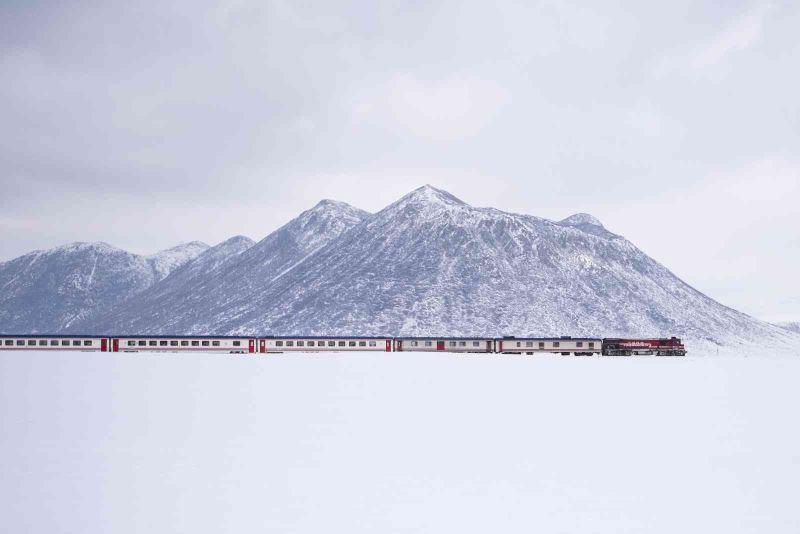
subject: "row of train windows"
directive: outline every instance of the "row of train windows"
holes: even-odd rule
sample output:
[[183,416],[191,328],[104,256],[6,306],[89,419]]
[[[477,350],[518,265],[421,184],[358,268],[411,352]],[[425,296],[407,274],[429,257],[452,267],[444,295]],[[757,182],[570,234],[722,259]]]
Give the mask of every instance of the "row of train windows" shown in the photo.
[[[525,347],[530,348],[534,347],[534,342],[530,341],[525,341]],[[583,341],[575,341],[576,348],[583,348]],[[553,348],[559,348],[561,342],[555,341],[551,343]],[[545,349],[545,342],[538,342],[538,349]],[[595,344],[594,342],[588,342],[588,348],[590,349],[594,348]],[[516,347],[520,347],[522,346],[520,341],[516,341]]]
[[[467,347],[467,341],[449,341],[449,347]],[[433,341],[424,341],[424,347],[433,347]],[[472,347],[480,347],[480,341],[471,341]],[[411,341],[411,346],[414,347],[420,346],[420,342],[416,341]]]
[[[195,347],[201,346],[205,347],[210,346],[216,347],[220,346],[220,340],[160,340],[128,340],[127,346],[131,347],[138,346],[142,347],[147,346],[158,346],[163,347],[168,346],[175,347],[179,346],[184,347],[190,346]],[[242,342],[238,340],[234,340],[231,344],[235,347],[240,347]]]
[[12,340],[8,339],[4,341],[4,346],[88,346],[88,347],[92,346],[92,340],[37,340],[33,339],[25,340]]
[[[305,340],[297,340],[296,342],[292,340],[283,341],[278,339],[275,343],[275,347],[295,347],[293,346],[302,347],[326,347],[326,341],[321,340],[317,342],[313,340],[303,341]],[[367,347],[377,347],[377,342],[373,340],[368,341],[335,341],[331,340],[327,342],[327,347],[343,347],[347,346],[352,347]]]

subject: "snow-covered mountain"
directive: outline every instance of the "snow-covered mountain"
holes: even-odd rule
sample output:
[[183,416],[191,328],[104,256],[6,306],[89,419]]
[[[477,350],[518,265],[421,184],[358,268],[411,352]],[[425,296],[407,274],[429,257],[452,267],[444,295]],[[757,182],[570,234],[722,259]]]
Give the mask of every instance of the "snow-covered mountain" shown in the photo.
[[[681,335],[698,344],[753,347],[767,340],[778,348],[800,343],[799,335],[728,308],[694,289],[622,237],[608,230],[593,216],[579,213],[557,222],[537,217],[469,206],[447,192],[425,185],[373,215],[339,202],[324,200],[254,245],[246,238],[237,237],[211,248],[160,280],[154,269],[137,268],[143,280],[134,288],[120,287],[114,297],[84,299],[82,313],[71,313],[68,320],[25,329],[32,331],[55,329],[101,333],[327,334],[460,335],[643,335]],[[88,269],[92,262],[89,257],[74,260],[78,268]],[[132,257],[133,264],[147,263],[148,259]],[[24,296],[15,301],[22,310],[26,301]],[[15,306],[3,305],[6,317]],[[38,291],[48,299],[48,287]]]
[[203,333],[225,333],[231,329],[225,326],[230,322],[241,323],[243,319],[236,319],[243,313],[262,313],[254,299],[268,291],[279,279],[317,251],[369,216],[367,213],[341,202],[323,200],[259,242],[221,264],[211,267],[205,263],[207,254],[213,254],[216,247],[211,249],[181,270],[177,271],[146,292],[105,314],[99,315],[76,328],[94,332]]
[[[768,337],[781,344],[799,341],[792,334],[724,306],[698,292],[620,236],[609,231],[592,215],[578,213],[559,222],[468,205],[448,193],[426,185],[371,216],[344,204],[324,201],[221,267],[185,280],[176,275],[88,324],[94,331],[180,333],[402,334],[475,335],[679,335],[710,344],[749,344]],[[160,292],[171,298],[145,298]]]
[[0,264],[0,332],[17,333],[46,333],[67,331],[94,315],[102,313],[131,296],[145,289],[194,257],[206,245],[196,242],[178,246],[148,257],[133,254],[104,243],[88,243],[78,242],[43,251],[36,251]]
[[158,252],[147,257],[148,262],[152,265],[157,281],[163,279],[173,271],[195,258],[209,248],[208,244],[198,241],[187,242]]
[[800,334],[800,322],[784,322],[780,323],[777,323],[777,325],[787,330]]
[[728,343],[746,342],[764,336],[781,336],[781,330],[724,306],[696,291],[625,239],[610,232],[592,217],[581,213],[559,222],[468,205],[446,192],[425,185],[357,225],[250,294],[225,313],[207,319],[202,325],[181,324],[181,331],[198,332],[210,327],[224,333],[275,332],[302,334],[331,334],[335,333],[473,335],[521,334],[544,335],[677,335]]

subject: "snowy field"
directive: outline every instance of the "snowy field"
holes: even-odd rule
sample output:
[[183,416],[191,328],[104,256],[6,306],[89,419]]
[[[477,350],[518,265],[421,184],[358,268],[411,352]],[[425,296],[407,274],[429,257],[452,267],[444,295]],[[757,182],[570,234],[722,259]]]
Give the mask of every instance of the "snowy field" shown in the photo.
[[0,353],[0,531],[12,533],[131,533],[135,532],[418,533],[800,533],[800,427],[798,423],[800,359],[765,359],[738,357],[601,358],[398,354],[257,356]]

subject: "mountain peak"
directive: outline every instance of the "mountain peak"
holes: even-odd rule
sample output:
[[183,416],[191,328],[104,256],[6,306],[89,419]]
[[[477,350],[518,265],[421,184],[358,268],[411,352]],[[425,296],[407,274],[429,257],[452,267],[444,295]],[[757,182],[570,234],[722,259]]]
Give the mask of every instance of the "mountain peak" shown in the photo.
[[560,224],[564,225],[573,226],[587,225],[597,226],[601,228],[604,228],[602,224],[598,219],[591,215],[586,213],[576,213],[560,221]]
[[401,198],[399,202],[422,202],[420,203],[467,206],[464,202],[448,192],[434,187],[428,184],[425,184]]

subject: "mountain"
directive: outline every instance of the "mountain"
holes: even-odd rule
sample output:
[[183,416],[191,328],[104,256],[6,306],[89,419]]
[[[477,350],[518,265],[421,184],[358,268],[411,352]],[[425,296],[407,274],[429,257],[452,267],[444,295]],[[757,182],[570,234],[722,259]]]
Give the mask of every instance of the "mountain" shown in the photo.
[[157,281],[164,278],[177,268],[182,266],[196,257],[200,254],[209,249],[209,245],[199,241],[187,242],[165,250],[160,251],[146,258],[153,268]]
[[800,335],[800,322],[784,322],[782,323],[777,323],[777,326],[779,326],[783,328],[792,332],[799,333]]
[[260,309],[253,304],[255,299],[309,256],[369,217],[368,213],[342,202],[323,200],[259,242],[219,265],[210,266],[204,256],[215,254],[215,246],[182,269],[177,271],[149,290],[104,314],[95,316],[77,328],[92,332],[191,333],[224,333],[222,325],[242,320],[236,318],[242,313],[260,313]]
[[115,322],[122,321],[135,310],[142,310],[148,321],[156,321],[160,323],[169,323],[172,318],[171,314],[179,312],[196,313],[200,310],[194,310],[193,302],[201,299],[206,294],[195,288],[202,287],[206,279],[213,280],[220,275],[220,271],[255,244],[252,240],[243,236],[235,236],[213,247],[208,248],[200,254],[155,284],[123,301],[121,305],[100,315],[93,316],[71,327],[70,331],[101,332],[119,332],[132,331],[116,325]]
[[197,242],[175,247],[149,257],[133,254],[104,243],[88,243],[78,242],[43,251],[36,251],[0,264],[0,332],[17,333],[50,333],[67,331],[94,315],[102,313],[131,296],[145,289],[193,257],[204,245]]
[[[39,251],[0,266],[0,283],[13,289],[4,293],[0,325],[36,325],[24,331],[65,330],[91,333],[224,334],[499,335],[683,336],[699,347],[751,347],[756,354],[766,347],[792,348],[800,342],[799,334],[752,318],[725,306],[702,294],[589,214],[579,213],[559,221],[471,206],[444,191],[424,185],[373,215],[339,202],[324,200],[255,244],[241,236],[207,249],[162,279],[150,260],[114,249],[114,260],[95,262],[91,254],[42,258]],[[43,310],[62,302],[64,290],[71,297],[69,311],[50,323]],[[111,270],[105,264],[117,266],[118,273],[97,291],[100,274]],[[36,287],[23,292],[26,280],[38,280]],[[61,285],[44,281],[62,279]]]
[[366,334],[497,335],[681,335],[714,343],[749,343],[764,336],[781,337],[779,329],[724,306],[698,292],[624,238],[608,231],[595,218],[581,213],[559,222],[487,208],[474,208],[446,192],[425,185],[347,231],[256,290],[225,313],[209,317],[198,330],[185,322],[185,331],[199,332],[210,326],[217,332],[240,333],[334,334],[346,332]]

